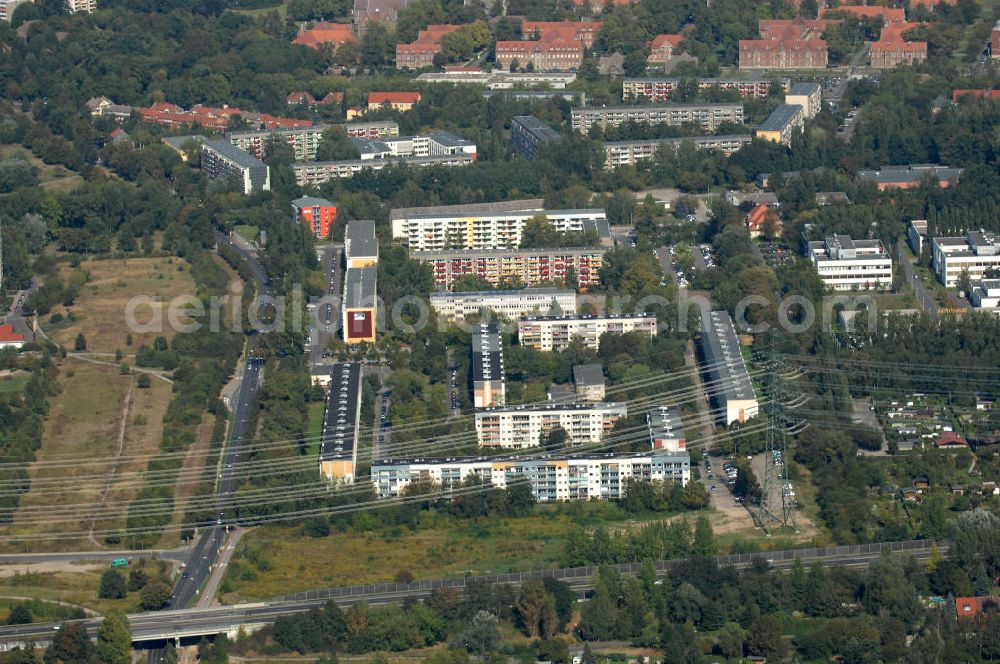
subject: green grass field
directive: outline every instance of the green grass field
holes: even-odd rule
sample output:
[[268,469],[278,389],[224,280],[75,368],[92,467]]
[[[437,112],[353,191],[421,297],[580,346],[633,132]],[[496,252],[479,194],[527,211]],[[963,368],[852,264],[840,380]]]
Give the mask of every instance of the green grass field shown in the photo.
[[17,155],[24,157],[34,166],[38,169],[38,179],[40,186],[44,189],[61,193],[69,191],[83,184],[83,177],[61,165],[50,165],[46,164],[29,150],[21,145],[4,144],[0,146],[0,159],[5,159]]
[[232,230],[247,242],[252,244],[256,244],[258,239],[259,230],[257,226],[242,224],[234,225]]
[[323,426],[323,418],[325,406],[325,402],[312,402],[307,405],[308,425],[306,432],[305,432],[308,443],[308,455],[315,455],[319,453],[319,444]]
[[19,373],[17,374],[0,377],[0,392],[20,392],[30,378],[30,374],[26,373]]

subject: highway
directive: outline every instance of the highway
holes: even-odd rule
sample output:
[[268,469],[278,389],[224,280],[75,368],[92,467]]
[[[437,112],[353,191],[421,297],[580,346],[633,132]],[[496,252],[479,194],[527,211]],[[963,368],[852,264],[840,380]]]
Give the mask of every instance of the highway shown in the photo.
[[[224,450],[217,488],[218,503],[216,523],[204,530],[196,543],[176,585],[166,615],[178,610],[183,610],[194,601],[209,578],[227,535],[225,523],[235,521],[230,498],[235,485],[233,474],[234,463],[238,460],[250,408],[253,403],[261,381],[261,361],[255,354],[258,331],[252,331],[247,340],[243,371],[239,387],[232,404],[233,417],[226,446]],[[244,246],[217,232],[216,240],[219,245],[227,245],[238,253],[250,267],[257,285],[257,296],[269,293],[270,282],[263,267],[254,255]],[[148,664],[161,664],[163,660],[162,650],[156,649],[149,653]],[[258,320],[262,320],[261,312],[258,308]],[[140,626],[143,619],[137,615]]]
[[66,562],[96,560],[113,560],[119,558],[135,559],[142,558],[169,560],[186,562],[192,552],[192,546],[185,546],[172,549],[131,550],[109,551],[90,551],[68,552],[12,554],[0,554],[0,565],[15,564],[26,564],[52,562]]
[[[427,598],[436,588],[451,587],[461,590],[471,581],[483,581],[518,586],[528,578],[550,577],[563,580],[581,595],[591,589],[596,567],[580,567],[463,578],[438,579],[404,584],[391,583],[343,587],[309,591],[263,603],[196,609],[170,610],[129,615],[134,642],[153,644],[177,638],[193,638],[234,630],[240,627],[272,623],[279,616],[302,612],[332,601],[343,608],[362,601],[372,605],[401,603],[405,600]],[[755,558],[763,558],[775,569],[788,570],[800,559],[805,566],[821,560],[826,566],[862,567],[879,557],[885,547],[889,547],[894,555],[911,555],[923,562],[930,557],[933,541],[924,540],[802,549],[722,556],[715,558],[718,564],[743,569],[752,565]],[[51,637],[57,625],[48,623],[0,627],[0,642],[10,646],[31,641],[43,646]],[[654,562],[655,571],[661,575],[685,561],[672,560]],[[625,574],[636,574],[641,566],[638,562],[613,566]],[[102,619],[80,620],[94,637]],[[937,542],[938,551],[943,555],[949,551],[949,542]]]

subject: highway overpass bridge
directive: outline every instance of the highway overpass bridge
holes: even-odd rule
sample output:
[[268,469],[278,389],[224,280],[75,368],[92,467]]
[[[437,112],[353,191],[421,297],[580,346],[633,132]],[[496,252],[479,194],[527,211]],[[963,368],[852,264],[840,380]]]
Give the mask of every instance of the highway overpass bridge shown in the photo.
[[[297,613],[321,606],[330,600],[345,608],[362,601],[371,605],[399,604],[408,599],[422,599],[430,596],[435,589],[450,587],[462,592],[469,582],[486,582],[519,586],[525,579],[550,577],[564,581],[581,595],[592,588],[593,577],[598,568],[591,566],[422,581],[407,584],[389,583],[349,586],[307,591],[261,603],[140,613],[129,615],[134,644],[157,647],[166,641],[193,639],[225,633],[233,635],[241,628],[249,631],[274,622],[278,617]],[[763,558],[775,569],[790,569],[797,559],[807,566],[818,560],[828,566],[866,566],[886,549],[894,555],[912,556],[921,561],[929,559],[934,544],[943,556],[949,549],[948,541],[916,540],[728,555],[715,557],[718,565],[743,569],[752,565],[755,558]],[[0,651],[33,642],[38,645],[48,644],[59,625],[52,623],[0,627]],[[656,573],[663,575],[683,560],[654,561]],[[611,566],[624,574],[636,574],[640,569],[640,562]],[[101,622],[100,618],[80,620],[94,638]]]

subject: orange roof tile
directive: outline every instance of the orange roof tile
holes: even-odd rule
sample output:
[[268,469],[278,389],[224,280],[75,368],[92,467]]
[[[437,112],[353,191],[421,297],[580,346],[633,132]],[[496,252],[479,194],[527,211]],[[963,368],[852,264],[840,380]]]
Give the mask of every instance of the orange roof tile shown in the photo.
[[368,96],[368,105],[371,106],[375,105],[400,103],[405,104],[414,104],[420,101],[420,92],[370,92]]
[[24,342],[24,335],[13,331],[12,325],[8,324],[0,325],[0,342],[9,343],[19,342]]
[[650,49],[655,50],[663,47],[663,45],[669,43],[673,48],[677,48],[684,40],[684,36],[680,34],[659,34],[649,44]]
[[294,39],[292,43],[316,49],[325,44],[330,44],[336,47],[343,44],[354,42],[355,38],[350,25],[326,22],[322,22],[313,27],[303,31]]

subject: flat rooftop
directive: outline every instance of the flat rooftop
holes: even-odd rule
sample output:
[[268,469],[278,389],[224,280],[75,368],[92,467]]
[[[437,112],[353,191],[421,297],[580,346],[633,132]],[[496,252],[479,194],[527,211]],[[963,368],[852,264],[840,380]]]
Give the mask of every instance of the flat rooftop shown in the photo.
[[795,118],[803,112],[802,106],[795,104],[783,104],[775,108],[775,109],[758,127],[758,131],[781,131],[787,127]]
[[345,230],[345,244],[350,242],[350,253],[351,257],[370,257],[378,255],[378,244],[375,231],[375,222],[372,220],[352,220],[347,223]]
[[357,309],[372,308],[376,306],[376,288],[377,268],[373,266],[358,268],[347,268],[345,276],[345,290],[344,305],[345,309]]
[[728,400],[750,400],[756,398],[731,317],[724,311],[713,311],[703,318],[701,339],[708,371],[713,380],[711,385],[707,387],[709,393],[722,395]]
[[361,365],[357,363],[337,363],[330,366],[330,380],[325,412],[320,455],[321,460],[355,459],[357,414],[361,396]]
[[647,411],[647,422],[651,439],[685,439],[685,434],[679,409],[671,406],[658,406]]
[[472,365],[474,382],[499,381],[504,381],[503,350],[499,326],[495,323],[482,323],[474,329],[472,335]]
[[574,383],[579,387],[603,386],[606,381],[602,366],[596,363],[580,365],[575,365],[573,369],[574,379]]
[[463,292],[433,292],[429,294],[430,299],[488,299],[500,297],[523,296],[571,295],[575,298],[576,292],[572,290],[560,289],[553,287],[539,287],[514,290],[498,290]]
[[690,463],[690,455],[686,452],[666,452],[658,450],[627,454],[618,454],[613,452],[599,453],[591,453],[528,455],[516,455],[465,457],[431,457],[389,458],[373,461],[372,466],[383,466],[425,464],[455,464],[478,463],[533,463],[550,461],[555,462],[566,460],[589,460],[604,461],[618,459],[652,458],[663,462],[674,463]]
[[499,213],[527,211],[535,212],[544,209],[544,199],[536,198],[484,203],[449,205],[402,208],[391,209],[390,216],[391,220],[419,217]]
[[203,142],[203,149],[206,147],[222,156],[224,158],[244,168],[251,168],[256,167],[265,168],[264,163],[259,159],[235,146],[227,140],[209,140]]

